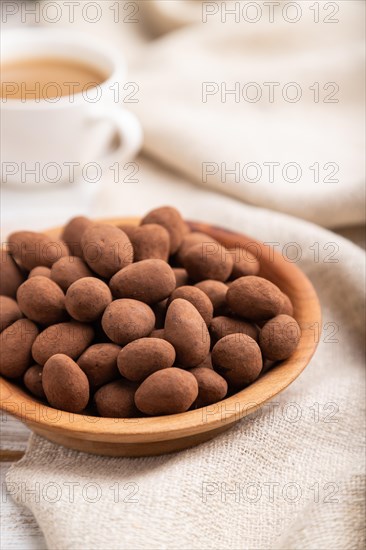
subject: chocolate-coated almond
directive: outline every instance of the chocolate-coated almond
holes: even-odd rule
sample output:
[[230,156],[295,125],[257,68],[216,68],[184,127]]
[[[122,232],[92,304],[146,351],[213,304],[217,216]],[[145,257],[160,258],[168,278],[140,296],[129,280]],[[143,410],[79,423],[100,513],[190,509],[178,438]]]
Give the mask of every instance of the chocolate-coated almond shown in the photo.
[[138,388],[135,395],[135,403],[138,409],[142,412],[149,415],[164,415],[181,413],[187,411],[196,399],[198,394],[198,384],[195,377],[189,372],[178,368],[167,368],[156,372],[150,375]]
[[41,399],[45,399],[45,394],[42,383],[42,377],[43,367],[39,365],[33,365],[28,368],[24,375],[23,381],[27,389],[36,397]]
[[189,249],[198,244],[202,244],[207,245],[205,244],[211,243],[218,244],[218,241],[212,237],[204,233],[195,231],[185,235],[177,253],[175,257],[178,263],[182,265],[184,260],[185,255]]
[[82,235],[81,242],[84,260],[93,271],[102,277],[109,278],[123,268],[132,263],[133,259],[133,250],[131,242],[125,233],[117,227],[109,224],[96,224],[87,228]]
[[21,318],[22,314],[16,301],[11,298],[7,296],[0,296],[0,332]]
[[182,366],[188,368],[196,366],[202,362],[209,353],[210,345],[210,338],[206,324],[202,317],[194,306],[186,300],[178,298],[172,302],[168,308],[165,323],[165,339],[171,343],[175,349],[177,363]]
[[189,277],[195,281],[200,281],[208,279],[212,279],[224,282],[228,279],[232,271],[233,263],[233,258],[229,251],[224,247],[217,243],[201,243],[193,246],[187,251],[183,259],[183,266],[187,270]]
[[118,418],[132,418],[140,416],[140,414],[135,404],[134,397],[135,397],[136,385],[126,380],[116,380],[101,387],[95,394],[94,399],[99,415],[103,417]]
[[38,335],[33,344],[32,349],[32,354],[35,361],[40,365],[44,365],[51,356],[57,354],[64,354],[73,359],[77,359],[90,344],[94,336],[94,331],[91,325],[81,323],[74,321],[56,324],[48,327]]
[[55,282],[66,292],[71,284],[80,279],[86,277],[92,277],[93,273],[81,258],[74,256],[69,256],[58,259],[58,261],[53,264],[50,273],[51,279]]
[[169,299],[168,304],[170,304],[174,299],[180,298],[189,301],[198,311],[208,326],[211,322],[213,317],[213,306],[211,301],[205,293],[198,288],[191,286],[186,285],[178,288],[173,291]]
[[156,259],[143,260],[127,267],[115,274],[110,281],[110,287],[114,296],[118,298],[132,298],[151,305],[161,301],[169,296],[176,286],[176,280],[171,267],[167,263],[162,260]]
[[0,294],[14,298],[16,297],[16,292],[18,288],[26,278],[10,254],[4,249],[0,249]]
[[160,259],[164,261],[168,261],[170,249],[170,237],[168,232],[162,225],[154,224],[147,224],[136,227],[133,231],[131,231],[129,236],[134,250],[134,261],[136,262],[148,259]]
[[231,275],[231,279],[236,279],[243,276],[253,275],[257,275],[260,269],[260,265],[259,261],[256,256],[249,251],[241,247],[237,247],[229,250],[233,257],[234,262],[232,271]]
[[198,396],[195,404],[197,408],[207,406],[219,402],[227,395],[228,385],[225,379],[212,369],[203,367],[196,367],[188,371],[194,375],[197,381],[199,390]]
[[47,360],[44,366],[42,374],[42,384],[47,399],[50,405],[55,408],[73,413],[79,413],[87,406],[89,399],[89,385],[88,380],[85,374],[75,362],[69,357],[63,354],[55,354]]
[[188,232],[188,228],[181,215],[175,208],[169,206],[165,206],[153,210],[146,215],[141,221],[141,225],[150,224],[158,224],[164,227],[168,231],[170,238],[170,254],[174,254],[178,249],[181,244],[185,234]]
[[228,304],[233,312],[242,317],[256,321],[265,320],[275,316],[280,312],[283,304],[283,295],[280,289],[268,280],[261,277],[253,276],[246,276],[235,280],[231,284],[228,290],[226,298]]
[[28,275],[28,279],[33,277],[40,276],[51,278],[51,269],[47,267],[43,266],[37,266],[30,271]]
[[280,314],[267,322],[260,331],[259,340],[259,344],[263,354],[267,359],[275,361],[287,359],[295,350],[300,340],[301,334],[300,328],[296,320],[288,315]]
[[259,377],[262,367],[262,357],[260,349],[257,343],[250,337],[244,334],[231,334],[219,340],[215,345],[212,351],[212,360],[214,368],[223,376],[230,385],[237,389],[241,389],[250,384]]
[[19,307],[26,317],[40,324],[49,325],[61,322],[65,317],[65,296],[62,290],[55,282],[48,278],[43,276],[34,276],[24,282],[17,290],[17,299]]
[[223,282],[210,279],[198,282],[195,286],[204,292],[210,299],[213,305],[215,313],[218,314],[224,310],[226,306],[226,297],[228,286]]
[[112,301],[112,297],[111,292],[107,284],[95,277],[85,277],[78,280],[71,284],[67,291],[65,302],[66,308],[71,317],[76,320],[82,322],[90,322],[95,321],[101,317],[107,307]]
[[146,303],[131,299],[114,300],[106,309],[102,318],[102,326],[104,331],[112,342],[123,346],[137,339],[148,336],[154,328],[155,324],[155,316],[151,308]]
[[20,265],[29,271],[38,266],[50,267],[61,257],[69,255],[69,250],[65,243],[59,239],[52,238],[43,233],[28,231],[13,232],[9,237],[8,244],[10,253]]
[[148,337],[133,341],[125,346],[118,355],[117,363],[120,374],[129,380],[138,382],[142,381],[154,372],[163,369],[172,367],[174,363],[176,355],[174,348],[171,344],[163,339]]
[[66,224],[64,228],[61,236],[62,240],[66,243],[69,248],[70,252],[73,256],[82,257],[82,252],[81,239],[83,234],[87,228],[94,224],[90,219],[83,216],[79,216],[73,218]]
[[119,372],[117,366],[117,357],[121,349],[118,345],[110,343],[98,343],[87,348],[78,359],[77,363],[87,376],[91,387],[93,388],[98,388],[114,380],[119,377]]
[[214,343],[215,343],[220,339],[230,334],[239,333],[246,334],[252,338],[257,341],[258,339],[258,330],[255,324],[245,320],[241,319],[224,316],[216,316],[212,321],[209,328],[210,332],[212,338]]
[[27,319],[20,319],[1,332],[0,337],[0,346],[1,350],[0,359],[0,373],[4,376],[11,378],[16,378],[22,376],[32,362],[32,356],[31,354],[32,346],[39,332],[35,323]]

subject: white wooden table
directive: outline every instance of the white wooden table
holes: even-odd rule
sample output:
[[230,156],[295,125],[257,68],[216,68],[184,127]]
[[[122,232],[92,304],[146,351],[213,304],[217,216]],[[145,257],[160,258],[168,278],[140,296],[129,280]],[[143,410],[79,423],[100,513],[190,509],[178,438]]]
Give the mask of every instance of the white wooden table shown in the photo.
[[6,473],[12,464],[21,458],[25,452],[30,432],[21,422],[1,412],[0,433],[0,464],[1,486],[1,512],[0,535],[0,550],[43,550],[47,548],[44,538],[33,516],[25,507],[17,505],[9,494],[7,494],[5,480]]

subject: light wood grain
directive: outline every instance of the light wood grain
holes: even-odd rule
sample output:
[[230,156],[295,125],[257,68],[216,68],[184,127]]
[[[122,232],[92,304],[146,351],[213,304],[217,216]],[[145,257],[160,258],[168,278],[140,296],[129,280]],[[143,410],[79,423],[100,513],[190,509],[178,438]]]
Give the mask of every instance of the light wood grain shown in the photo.
[[11,416],[2,411],[1,413],[0,434],[0,460],[6,460],[6,456],[11,454],[14,456],[22,456],[26,448],[29,436],[31,432],[25,425],[17,421]]
[[[253,412],[284,389],[296,379],[309,362],[317,346],[317,340],[314,336],[314,324],[321,326],[321,314],[319,302],[312,284],[299,268],[265,245],[252,238],[198,222],[190,222],[191,228],[207,233],[228,247],[243,246],[257,249],[260,254],[261,275],[273,281],[290,297],[294,306],[294,315],[302,330],[299,346],[291,357],[263,375],[252,385],[238,393],[212,406],[175,415],[151,418],[121,419],[99,418],[55,410],[36,400],[15,384],[5,379],[0,379],[1,408],[23,421],[35,432],[62,445],[86,452],[111,456],[143,456],[154,455],[181,450],[208,440],[224,430],[228,429],[244,416]],[[102,220],[117,224],[132,223],[136,224],[139,220],[135,219]],[[50,236],[59,236],[60,227],[49,231]]]

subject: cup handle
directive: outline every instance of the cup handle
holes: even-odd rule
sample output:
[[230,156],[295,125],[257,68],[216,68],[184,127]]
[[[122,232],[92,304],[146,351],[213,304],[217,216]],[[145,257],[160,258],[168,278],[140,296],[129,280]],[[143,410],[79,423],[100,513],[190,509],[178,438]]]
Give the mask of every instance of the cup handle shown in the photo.
[[123,162],[132,158],[138,153],[142,145],[143,139],[143,131],[139,120],[135,114],[125,109],[118,107],[107,106],[97,115],[92,117],[93,121],[106,120],[110,121],[115,128],[115,130],[119,138],[120,145],[112,152],[105,155],[99,160],[106,164],[117,161]]

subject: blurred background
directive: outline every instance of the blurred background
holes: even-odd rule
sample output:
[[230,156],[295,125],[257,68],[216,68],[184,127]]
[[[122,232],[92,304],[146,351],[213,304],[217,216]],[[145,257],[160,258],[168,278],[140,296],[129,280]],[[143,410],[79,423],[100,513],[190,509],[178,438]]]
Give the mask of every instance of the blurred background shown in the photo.
[[333,2],[229,2],[203,2],[199,0],[85,1],[1,1],[1,29],[30,26],[71,29],[83,32],[91,43],[98,38],[115,47],[128,66],[127,80],[123,85],[121,106],[134,112],[139,118],[145,133],[141,155],[112,169],[106,168],[96,183],[81,179],[69,185],[50,184],[40,187],[2,185],[2,226],[4,234],[21,227],[40,229],[59,223],[78,213],[94,216],[137,215],[159,204],[174,204],[191,217],[204,218],[211,202],[221,195],[230,196],[237,201],[299,217],[347,234],[351,226],[353,238],[361,241],[364,218],[364,3],[352,0]]

